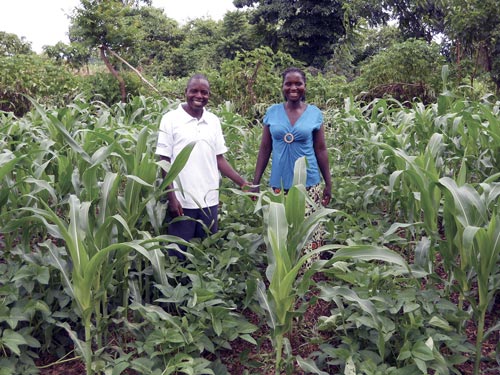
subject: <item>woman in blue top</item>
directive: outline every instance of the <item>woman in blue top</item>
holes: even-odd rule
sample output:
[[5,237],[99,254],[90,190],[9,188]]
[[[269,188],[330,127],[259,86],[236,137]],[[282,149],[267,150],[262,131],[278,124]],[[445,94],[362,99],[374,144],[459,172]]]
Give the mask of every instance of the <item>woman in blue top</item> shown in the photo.
[[317,194],[322,205],[327,206],[331,199],[331,191],[332,187],[327,150],[326,147],[322,113],[317,107],[305,102],[306,84],[305,74],[301,69],[291,67],[285,70],[283,74],[283,83],[282,87],[285,103],[275,104],[268,109],[264,117],[264,124],[261,143],[257,160],[253,185],[259,185],[263,174],[272,153],[272,160],[270,184],[275,191],[282,189],[286,191],[292,187],[295,161],[304,155],[307,160],[307,176],[306,187],[310,191],[318,191],[322,175],[325,185],[322,193]]

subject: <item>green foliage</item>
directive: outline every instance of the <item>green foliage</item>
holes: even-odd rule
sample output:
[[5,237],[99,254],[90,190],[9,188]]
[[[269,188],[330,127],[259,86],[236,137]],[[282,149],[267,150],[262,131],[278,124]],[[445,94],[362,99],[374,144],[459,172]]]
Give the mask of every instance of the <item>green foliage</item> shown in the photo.
[[397,43],[400,43],[404,41],[403,37],[397,27],[393,26],[384,26],[379,29],[375,30],[368,28],[363,32],[367,34],[366,36],[366,44],[363,48],[362,52],[356,56],[353,62],[357,67],[360,63],[369,58],[376,55],[392,46]]
[[[238,278],[231,273],[238,253],[218,248],[220,240],[206,244],[216,250],[206,250],[206,256],[193,261],[196,268],[184,269],[180,266],[176,275],[191,274],[193,288],[189,288],[185,301],[179,302],[190,316],[189,321],[180,316],[171,317],[192,334],[183,347],[166,332],[166,342],[154,317],[150,323],[143,343],[138,333],[133,360],[122,358],[114,363],[110,358],[115,349],[106,347],[111,314],[117,306],[122,307],[123,317],[128,317],[128,311],[148,312],[148,317],[157,311],[162,317],[169,313],[150,307],[153,274],[163,297],[168,298],[169,277],[175,268],[161,251],[179,242],[192,247],[177,238],[158,236],[164,229],[165,206],[161,199],[165,188],[177,174],[189,156],[189,148],[181,154],[174,164],[157,163],[153,150],[159,118],[171,103],[136,97],[129,105],[119,104],[108,107],[100,103],[90,104],[80,100],[61,110],[46,110],[34,101],[37,111],[29,113],[25,119],[32,125],[28,133],[14,117],[2,116],[2,126],[8,137],[1,145],[0,170],[0,194],[1,246],[4,251],[1,262],[9,262],[14,273],[17,269],[12,262],[15,254],[31,253],[30,238],[40,236],[34,248],[38,263],[30,259],[11,280],[10,275],[2,282],[30,295],[38,308],[28,305],[25,313],[21,308],[25,301],[21,295],[19,304],[6,304],[3,311],[7,320],[9,307],[21,322],[32,320],[35,312],[42,309],[45,298],[53,298],[49,307],[58,313],[37,317],[33,326],[45,324],[44,348],[60,339],[53,332],[63,330],[72,341],[76,351],[85,360],[88,374],[103,370],[109,360],[110,367],[140,369],[150,362],[149,371],[164,373],[187,371],[198,374],[214,374],[210,367],[217,366],[198,354],[202,345],[212,352],[220,348],[228,348],[230,342],[240,337],[254,343],[249,334],[256,329],[235,311],[237,304],[231,300],[245,293],[247,275],[255,271],[253,266],[245,268],[251,258],[244,253]],[[5,331],[0,323],[0,341],[7,357],[3,362],[17,374],[25,366],[33,366],[31,348],[38,349],[42,343],[37,341],[43,334],[12,323]],[[255,254],[260,239],[243,236],[230,241],[237,249],[252,247]],[[168,179],[164,181],[157,180],[160,168],[168,169]],[[128,302],[131,295],[138,304],[145,295],[144,303],[129,309]],[[227,287],[228,279],[236,282],[232,288]],[[64,355],[62,347],[57,349],[57,355]],[[163,353],[152,354],[160,346]],[[63,347],[72,347],[66,340]],[[47,278],[55,271],[53,279]],[[178,353],[174,360],[171,353]]]
[[90,54],[87,48],[83,44],[76,42],[74,42],[68,45],[62,42],[58,42],[55,46],[44,46],[44,53],[50,58],[68,65],[69,66],[74,69],[80,69],[87,65],[90,58]]
[[10,56],[24,54],[32,54],[31,45],[30,43],[26,41],[24,37],[20,38],[16,35],[2,31],[0,31],[0,56]]
[[343,280],[345,285],[331,287],[329,282],[322,283],[319,287],[321,291],[320,298],[335,303],[329,315],[320,318],[319,329],[330,335],[329,342],[321,345],[320,351],[315,354],[318,363],[323,364],[327,363],[340,365],[346,374],[376,374],[380,373],[395,374],[405,373],[426,374],[431,370],[439,374],[449,374],[455,365],[464,362],[466,358],[461,354],[471,349],[463,335],[458,334],[451,325],[463,319],[464,313],[459,311],[456,306],[449,302],[445,303],[437,290],[419,290],[419,280],[406,273],[404,269],[390,265],[385,266],[347,261],[334,263],[332,268],[325,271],[329,276]]
[[[110,106],[121,101],[119,86],[119,82],[109,72],[97,72],[93,74],[81,77],[80,82],[80,91],[84,97],[91,101],[99,101],[109,106]],[[130,97],[139,96],[145,92],[149,94],[149,88],[144,85],[136,74],[132,72],[123,72],[122,76],[124,80],[127,91]]]
[[350,1],[348,7],[353,16],[361,17],[367,20],[370,25],[374,26],[385,25],[391,20],[396,20],[399,29],[406,39],[416,38],[425,40],[431,42],[433,37],[444,31],[444,18],[447,12],[447,3],[441,0],[423,1],[386,0],[384,1],[365,1],[356,0]]
[[214,79],[210,77],[212,91],[215,97],[214,100],[220,102],[224,100],[232,100],[235,111],[245,116],[252,115],[252,117],[259,118],[263,113],[264,108],[260,108],[260,113],[253,112],[259,110],[258,105],[281,101],[282,100],[281,89],[281,72],[290,66],[301,66],[302,64],[296,61],[289,55],[281,53],[273,53],[270,48],[259,48],[252,51],[237,54],[235,60],[225,60],[220,69],[220,75]]
[[[497,191],[498,183],[489,184],[485,183],[481,184],[482,195],[470,185],[466,184],[460,186],[452,179],[446,177],[439,180],[446,196],[444,217],[446,218],[446,236],[453,240],[443,247],[444,262],[451,273],[457,281],[461,292],[461,298],[467,297],[476,316],[478,327],[476,342],[475,374],[479,374],[480,369],[482,341],[484,336],[486,311],[500,289],[500,286],[490,282],[499,272],[500,266],[498,262],[500,251],[500,233],[499,218],[495,208],[491,203],[497,201],[498,195]],[[477,276],[478,296],[473,298],[469,296],[470,275],[471,271]],[[455,259],[459,259],[459,264],[455,264]]]
[[362,95],[368,100],[379,97],[391,96],[399,101],[410,101],[417,98],[427,103],[435,98],[440,89],[440,76],[443,60],[439,53],[439,48],[437,44],[429,44],[421,40],[409,40],[402,43],[394,44],[386,50],[376,55],[362,66],[360,77],[355,81],[354,85],[359,91],[366,90],[368,94]]
[[130,47],[142,39],[142,35],[137,26],[136,17],[132,11],[132,7],[127,4],[117,0],[105,1],[98,1],[82,0],[80,6],[75,9],[72,18],[69,35],[72,42],[76,41],[85,45],[90,49],[98,47],[102,45],[116,49]]
[[[152,189],[158,172],[151,153],[145,154],[148,128],[141,130],[137,138],[135,158],[129,157],[129,152],[124,152],[120,144],[114,142],[104,145],[90,155],[85,148],[92,142],[87,139],[80,147],[74,129],[66,128],[66,124],[43,110],[38,103],[33,102],[46,126],[54,130],[56,135],[62,135],[62,142],[67,148],[67,158],[81,157],[80,163],[74,166],[82,172],[81,181],[83,187],[67,197],[69,209],[61,208],[67,215],[67,222],[61,219],[44,200],[39,201],[35,198],[31,205],[19,209],[30,212],[30,216],[25,216],[16,224],[28,227],[31,222],[38,221],[46,225],[47,229],[53,237],[64,241],[69,258],[62,256],[59,250],[52,242],[48,241],[43,244],[51,255],[57,268],[62,274],[63,282],[75,304],[85,330],[85,342],[81,342],[75,337],[74,341],[86,363],[87,374],[91,373],[93,360],[92,347],[92,338],[96,336],[92,329],[92,320],[98,327],[102,315],[106,316],[106,292],[114,270],[121,267],[128,251],[136,250],[148,258],[150,247],[146,247],[139,241],[142,236],[132,233],[140,217],[144,212],[153,195],[142,192],[144,186]],[[106,172],[100,187],[97,181],[99,177],[98,167],[114,151],[124,158],[125,171],[134,175],[127,174],[128,181],[124,182],[118,173]],[[193,145],[187,147],[172,166],[163,186],[169,185],[186,162]],[[122,199],[117,199],[116,194],[119,184],[125,184]],[[57,204],[58,198],[54,193],[52,203]],[[96,339],[98,348],[102,345],[100,337]],[[143,155],[151,155],[145,163]],[[111,235],[118,230],[122,235]],[[90,210],[93,205],[98,210]],[[65,328],[71,333],[70,328]]]
[[161,9],[150,7],[142,7],[135,10],[140,20],[139,28],[143,34],[143,38],[140,44],[125,52],[124,55],[128,62],[134,66],[140,66],[144,71],[148,75],[159,79],[164,76],[185,76],[185,70],[177,64],[175,51],[180,47],[187,37],[176,21],[165,16]]
[[[499,329],[484,316],[498,317],[492,310],[499,286],[498,249],[499,107],[492,95],[478,101],[464,100],[462,91],[453,90],[444,79],[442,94],[430,105],[381,98],[365,104],[342,96],[334,78],[308,72],[308,100],[323,97],[326,138],[335,189],[330,207],[324,211],[341,213],[322,217],[327,230],[326,244],[320,251],[330,259],[317,261],[300,279],[296,266],[304,261],[300,251],[315,218],[303,218],[304,189],[298,185],[286,197],[265,191],[257,195],[236,189],[230,181],[222,179],[219,233],[189,243],[185,262],[167,254],[181,240],[165,235],[165,182],[159,177],[162,168],[175,174],[181,166],[158,162],[154,154],[157,126],[163,113],[176,105],[176,101],[134,95],[128,102],[109,105],[80,96],[68,106],[57,108],[39,105],[20,119],[9,113],[0,113],[0,296],[0,341],[4,351],[0,365],[4,373],[37,373],[32,360],[49,352],[59,357],[73,353],[84,355],[94,373],[168,373],[229,374],[228,357],[239,361],[248,373],[266,373],[275,362],[269,355],[268,332],[278,348],[280,334],[286,372],[308,371],[319,375],[343,372],[349,374],[460,373],[463,360],[493,368],[492,358],[484,358],[477,349]],[[244,116],[219,95],[210,105],[221,118],[232,164],[246,177],[253,175],[260,134],[257,124],[262,116]],[[276,70],[262,70],[261,92],[272,100],[281,100],[280,61],[271,53],[261,58]],[[476,349],[463,340],[466,325],[478,325]],[[309,318],[309,304],[329,310],[317,325]],[[185,80],[165,80],[165,91],[182,94]],[[319,348],[307,357],[294,354],[312,344]],[[236,359],[234,341],[248,345]],[[319,269],[324,273],[318,286],[310,276]],[[85,339],[89,325],[92,339],[91,351]],[[217,88],[217,71],[209,76]],[[283,67],[294,62],[285,57]],[[247,92],[244,85],[235,95]],[[256,111],[268,107],[264,102]],[[293,326],[293,336],[286,333]]]
[[32,54],[19,54],[21,55],[5,56],[0,57],[0,109],[4,111],[9,111],[14,112],[18,117],[23,115],[32,107],[26,96],[34,97],[42,103],[61,106],[67,104],[75,97],[77,88],[77,81],[73,75],[63,67],[45,58]]
[[[449,12],[446,14],[447,34],[454,44],[454,51],[456,58],[457,66],[461,69],[463,64],[470,77],[471,83],[473,83],[478,71],[485,71],[489,73],[496,85],[496,91],[499,92],[500,88],[500,64],[498,54],[500,33],[499,35],[500,17],[500,11],[493,0],[482,1],[472,0],[456,0],[452,2]],[[470,69],[467,69],[467,62],[470,62]],[[465,76],[464,72],[460,71],[460,76]]]
[[[135,10],[139,3],[130,3],[113,0],[109,1],[90,1],[82,0],[81,7],[76,8],[71,18],[71,23],[69,35],[72,42],[77,42],[82,46],[86,46],[89,52],[99,50],[99,55],[108,69],[119,82],[119,87],[120,97],[122,102],[126,102],[127,90],[124,80],[117,69],[110,60],[110,54],[117,58],[116,52],[120,53],[139,45],[144,36],[145,30],[141,29],[140,15]],[[121,65],[122,60],[118,59]]]
[[280,197],[263,197],[264,237],[267,249],[267,260],[266,277],[269,284],[267,289],[263,281],[258,280],[256,287],[257,297],[262,308],[266,312],[273,342],[276,352],[276,374],[280,374],[283,347],[286,336],[292,329],[296,299],[300,295],[297,291],[301,286],[310,282],[309,277],[299,278],[299,272],[308,259],[322,250],[302,254],[303,249],[316,227],[333,211],[319,206],[316,211],[306,218],[305,214],[307,194],[303,185],[305,181],[302,177],[306,168],[305,163],[305,157],[297,160],[295,167],[294,185],[287,194]]
[[267,42],[266,45],[271,45],[275,51],[280,51],[290,54],[295,58],[317,68],[321,69],[327,61],[332,56],[333,48],[346,33],[346,27],[345,23],[349,23],[348,16],[344,13],[343,2],[335,0],[308,1],[292,2],[283,0],[263,1],[254,0],[244,1],[234,1],[237,7],[257,5],[251,14],[251,23],[264,25],[267,39],[274,39],[278,41],[273,44]]
[[218,54],[225,59],[232,60],[238,52],[250,51],[262,45],[259,41],[255,34],[256,32],[250,24],[248,19],[249,17],[247,12],[234,11],[236,12],[227,12],[223,19],[221,27],[221,39],[218,43],[217,48]]
[[40,313],[45,315],[49,313],[49,308],[42,298],[43,288],[49,284],[49,274],[48,269],[34,264],[30,264],[23,260],[19,260],[8,264],[4,263],[0,264],[1,280],[0,296],[2,300],[0,307],[0,349],[3,354],[0,360],[0,365],[5,374],[15,374],[19,370],[34,373],[36,369],[34,361],[37,357],[36,350],[42,345],[36,337],[39,333],[36,326],[36,316]]

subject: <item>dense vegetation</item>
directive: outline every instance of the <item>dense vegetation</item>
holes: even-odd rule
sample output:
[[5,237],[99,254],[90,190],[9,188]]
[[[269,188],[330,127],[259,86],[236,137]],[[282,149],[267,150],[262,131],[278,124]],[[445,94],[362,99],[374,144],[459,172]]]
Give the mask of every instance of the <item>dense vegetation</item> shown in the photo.
[[[366,102],[377,97],[391,96],[401,101],[419,100],[425,103],[433,102],[441,90],[440,67],[446,63],[450,70],[449,79],[455,86],[468,85],[478,98],[489,92],[499,93],[500,80],[500,11],[493,0],[371,1],[324,0],[320,1],[274,1],[236,0],[237,11],[227,13],[222,20],[194,19],[183,25],[165,15],[162,10],[151,6],[151,1],[84,0],[72,11],[69,32],[71,43],[44,47],[44,54],[34,58],[29,42],[14,35],[0,31],[0,107],[23,115],[29,105],[20,94],[27,94],[47,103],[55,104],[68,103],[76,96],[82,95],[89,100],[99,100],[109,105],[136,95],[176,97],[182,94],[182,79],[200,70],[220,82],[220,89],[237,78],[238,88],[249,94],[221,91],[219,100],[238,101],[247,96],[251,104],[268,102],[254,86],[259,82],[274,87],[277,78],[269,77],[290,63],[308,68],[316,76],[327,81],[322,87],[334,87],[332,94],[341,101],[343,97],[364,95]],[[275,70],[270,67],[265,57],[274,56]]]
[[[0,33],[0,344],[0,375],[45,373],[46,369],[78,362],[90,374],[338,374],[495,374],[499,367],[500,214],[498,210],[500,167],[500,103],[496,97],[500,67],[499,10],[492,1],[286,1],[234,1],[243,10],[227,13],[222,21],[193,20],[182,27],[145,1],[83,1],[72,17],[70,45],[47,46],[41,56],[32,52],[29,43],[12,34]],[[154,155],[159,118],[182,98],[187,76],[201,70],[209,76],[213,93],[210,107],[222,119],[230,163],[250,180],[253,175],[263,112],[269,104],[282,100],[280,71],[293,64],[305,68],[308,78],[307,100],[323,109],[334,189],[331,205],[304,219],[306,199],[300,177],[288,195],[243,192],[223,179],[219,234],[188,244],[191,256],[183,262],[164,251],[181,241],[165,235],[165,182],[160,178],[162,167],[172,180],[189,155],[189,147],[175,165],[162,164]],[[327,229],[326,245],[316,250],[321,259],[307,269],[301,249],[314,227],[320,223]],[[319,30],[307,26],[322,16]]]

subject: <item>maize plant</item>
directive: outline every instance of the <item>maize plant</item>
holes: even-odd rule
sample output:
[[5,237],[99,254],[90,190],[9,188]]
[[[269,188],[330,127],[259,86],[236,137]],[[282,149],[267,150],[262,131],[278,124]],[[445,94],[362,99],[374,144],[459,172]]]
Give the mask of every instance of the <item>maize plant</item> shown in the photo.
[[[447,242],[448,246],[443,246],[444,262],[447,269],[457,282],[459,286],[461,300],[467,298],[471,305],[478,325],[476,340],[475,374],[479,374],[479,366],[482,358],[481,347],[484,338],[485,316],[488,307],[500,288],[499,284],[491,281],[499,271],[500,239],[500,217],[496,208],[500,191],[498,183],[492,184],[482,183],[483,194],[481,194],[469,184],[458,186],[453,179],[445,177],[440,180],[440,184],[445,194],[444,213]],[[477,279],[478,291],[478,298],[470,294],[470,286],[473,279]]]

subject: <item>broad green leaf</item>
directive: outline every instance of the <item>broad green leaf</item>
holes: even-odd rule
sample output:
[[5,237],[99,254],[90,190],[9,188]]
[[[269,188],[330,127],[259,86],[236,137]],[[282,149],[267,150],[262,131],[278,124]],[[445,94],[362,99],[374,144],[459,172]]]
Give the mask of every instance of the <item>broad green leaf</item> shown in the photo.
[[349,301],[358,303],[362,310],[369,314],[372,318],[374,322],[379,323],[379,319],[378,314],[374,305],[370,300],[359,297],[356,292],[350,289],[343,287],[333,286],[335,287],[327,286],[320,286],[320,298],[328,301],[333,300],[338,297],[341,297]]
[[306,186],[307,176],[307,160],[305,156],[299,158],[295,161],[294,168],[294,173],[293,184],[294,186],[301,185]]
[[99,165],[107,159],[112,153],[114,151],[115,145],[113,142],[112,144],[105,146],[100,147],[100,148],[93,153],[91,157],[91,163],[90,168],[94,167]]
[[272,330],[276,330],[277,325],[276,320],[274,309],[272,307],[268,299],[264,282],[262,280],[258,280],[257,283],[257,298],[261,307],[267,312],[269,319],[270,323],[270,327]]
[[434,359],[434,355],[432,349],[425,343],[421,341],[417,341],[413,346],[411,350],[412,356],[415,359],[419,359],[423,361],[431,361]]
[[113,366],[113,369],[111,375],[121,375],[128,367],[129,369],[129,363],[125,362],[120,362]]
[[32,195],[36,195],[38,192],[43,191],[47,191],[50,195],[54,203],[55,204],[56,204],[58,200],[57,196],[56,191],[53,186],[50,185],[48,181],[33,178],[28,177],[24,181],[34,186],[31,192]]
[[0,343],[10,349],[14,353],[19,356],[21,355],[19,345],[27,345],[27,342],[23,336],[16,332],[10,329],[4,329],[2,335],[0,338]]
[[446,188],[448,192],[452,195],[456,212],[457,218],[463,227],[472,226],[481,226],[487,221],[486,208],[478,193],[470,185],[457,186],[455,181],[448,177],[444,177],[439,180],[439,183]]
[[[306,205],[305,190],[302,185],[302,190],[297,186],[293,186],[289,191],[286,200],[285,207],[287,222],[292,232],[296,232],[300,230],[304,222]],[[295,259],[295,253],[297,249],[295,248],[291,248],[290,251],[293,254],[289,254]],[[291,246],[291,247],[295,246],[292,242]]]
[[178,175],[183,168],[187,162],[192,151],[196,144],[196,142],[192,142],[186,145],[175,159],[174,163],[172,163],[164,180],[162,184],[160,189],[163,190],[167,186],[171,184]]
[[[84,160],[90,164],[91,160],[90,156],[86,153],[80,145],[71,135],[64,126],[59,119],[51,114],[46,112],[39,103],[32,98],[28,97],[28,98],[48,126],[55,128],[58,133],[62,135],[63,138],[70,147]],[[55,132],[52,132],[53,137]]]
[[329,375],[328,373],[320,370],[312,359],[303,359],[300,355],[296,357],[297,362],[301,369],[309,373],[321,375]]
[[91,353],[88,349],[88,348],[83,341],[79,339],[77,333],[74,331],[72,329],[68,323],[64,322],[65,323],[57,323],[57,325],[65,329],[69,336],[73,342],[78,353],[79,352],[82,356],[85,360],[86,360],[90,359],[92,354]]
[[[270,266],[272,265],[274,269],[271,274],[272,267],[266,270],[266,275],[269,281],[273,279],[275,272],[280,272],[281,269],[291,269],[291,260],[287,250],[287,245],[288,225],[286,217],[285,208],[282,204],[271,202],[269,206],[268,217],[268,223],[266,240],[268,244],[268,261]],[[272,257],[269,257],[269,253],[271,253]]]
[[[373,245],[352,245],[343,247],[337,250],[329,262],[332,263],[335,261],[349,259],[356,259],[369,261],[372,260],[380,260],[398,265],[408,270],[408,265],[402,256],[395,252],[389,249]],[[325,250],[330,248],[330,245],[324,246]],[[338,246],[333,246],[332,249],[338,248]]]
[[446,331],[452,331],[453,329],[449,323],[449,322],[442,318],[438,316],[434,316],[429,320],[429,324],[433,326],[437,327]]
[[11,152],[7,150],[3,150],[1,154],[0,155],[0,181],[4,178],[6,174],[10,173],[21,160],[26,157],[26,155],[18,157],[16,156]]

